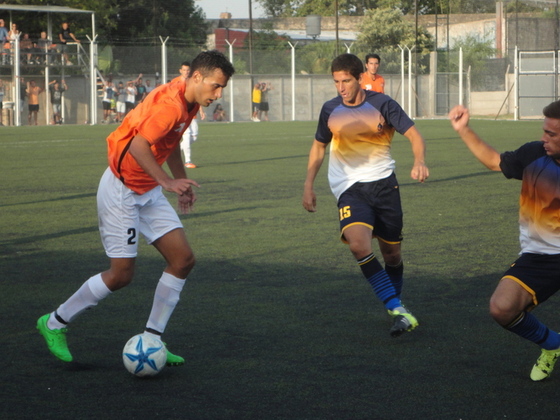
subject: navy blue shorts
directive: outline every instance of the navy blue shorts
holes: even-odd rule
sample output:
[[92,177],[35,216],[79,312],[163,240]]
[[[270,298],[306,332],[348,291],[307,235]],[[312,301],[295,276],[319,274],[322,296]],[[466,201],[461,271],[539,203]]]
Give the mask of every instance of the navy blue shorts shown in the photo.
[[515,281],[519,284],[533,296],[533,302],[535,306],[544,302],[553,295],[560,289],[560,254],[545,255],[541,254],[523,253],[511,266],[504,274],[502,278],[508,278]]
[[395,173],[387,178],[376,181],[363,183],[359,182],[354,184],[341,195],[338,202],[341,236],[342,241],[346,242],[343,231],[350,226],[358,224],[364,225],[372,229],[372,235],[388,243],[400,243],[402,239],[403,216],[400,197],[399,187]]

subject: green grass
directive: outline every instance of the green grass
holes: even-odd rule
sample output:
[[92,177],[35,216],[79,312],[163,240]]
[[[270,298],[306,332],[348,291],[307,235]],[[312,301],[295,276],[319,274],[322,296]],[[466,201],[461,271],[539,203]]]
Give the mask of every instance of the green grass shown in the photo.
[[[120,353],[128,338],[144,329],[155,285],[165,264],[155,250],[144,244],[140,248],[135,281],[74,321],[67,337],[76,362],[66,365],[52,358],[34,327],[37,317],[56,308],[90,276],[108,267],[98,235],[95,202],[97,183],[106,165],[105,137],[113,127],[42,127],[2,128],[0,139],[1,196],[0,241],[0,313],[4,367],[0,376],[0,419],[120,419],[124,418],[201,419],[555,419],[560,373],[541,385],[532,383],[528,376],[539,349],[499,328],[487,315],[487,301],[499,277],[518,254],[517,205],[520,183],[486,170],[472,157],[446,121],[417,121],[428,144],[429,181],[420,185],[408,177],[412,160],[408,140],[396,135],[393,149],[405,212],[405,301],[418,317],[422,326],[412,333],[393,340],[388,334],[390,321],[363,278],[345,245],[339,242],[336,204],[326,182],[326,164],[317,179],[318,212],[310,215],[301,206],[302,185],[315,122],[201,124],[199,141],[193,145],[193,159],[200,166],[188,174],[201,184],[194,214],[181,216],[198,261],[164,337],[171,349],[187,358],[187,366],[167,369],[150,380],[135,379],[123,369]],[[499,150],[513,149],[526,141],[540,139],[541,122],[473,121],[474,129]],[[554,298],[536,313],[553,328],[560,328],[552,313],[558,304]]]

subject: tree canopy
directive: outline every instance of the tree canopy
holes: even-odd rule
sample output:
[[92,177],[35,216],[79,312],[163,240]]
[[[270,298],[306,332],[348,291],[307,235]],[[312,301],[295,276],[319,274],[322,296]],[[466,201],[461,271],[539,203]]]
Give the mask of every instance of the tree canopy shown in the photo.
[[[418,7],[418,14],[453,13],[494,13],[497,1],[479,0],[338,0],[338,15],[363,16],[369,10],[386,8],[399,10],[404,14],[415,14]],[[335,16],[336,0],[256,0],[262,7],[268,17],[303,17],[314,14],[325,16]]]
[[[10,0],[12,4],[45,6],[50,5],[61,6],[94,11],[96,16],[97,32],[101,39],[120,40],[124,39],[133,40],[162,37],[179,38],[186,42],[203,45],[206,41],[206,26],[204,13],[201,8],[195,5],[195,0]],[[23,31],[31,34],[38,33],[46,26],[46,15],[30,12],[19,12],[13,18]],[[85,17],[75,14],[64,16],[57,16],[53,18],[55,26],[67,19],[72,25],[72,29],[77,36],[82,37],[90,32],[81,28],[90,24]]]

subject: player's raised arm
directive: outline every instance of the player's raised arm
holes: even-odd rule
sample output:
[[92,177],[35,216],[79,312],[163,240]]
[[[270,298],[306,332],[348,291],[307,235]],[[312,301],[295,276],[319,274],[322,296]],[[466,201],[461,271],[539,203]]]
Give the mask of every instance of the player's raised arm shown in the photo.
[[315,179],[319,171],[324,159],[327,144],[315,140],[311,148],[309,156],[306,179],[304,185],[304,189],[302,201],[302,205],[308,212],[316,212],[316,198],[313,187]]
[[470,117],[468,109],[461,105],[456,106],[450,111],[448,116],[454,129],[460,136],[469,149],[477,159],[489,169],[495,171],[501,171],[500,166],[500,155],[496,150],[481,139],[476,132],[470,128],[469,123]]

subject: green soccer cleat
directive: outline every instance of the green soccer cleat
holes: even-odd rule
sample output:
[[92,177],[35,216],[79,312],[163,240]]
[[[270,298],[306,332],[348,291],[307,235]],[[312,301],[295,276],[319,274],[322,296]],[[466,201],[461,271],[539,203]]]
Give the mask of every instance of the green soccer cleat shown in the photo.
[[410,313],[401,313],[397,310],[393,310],[390,314],[393,318],[394,322],[389,332],[392,337],[397,337],[403,334],[403,333],[411,331],[416,328],[419,324],[416,318]]
[[533,381],[542,381],[550,376],[554,368],[555,364],[557,360],[560,355],[560,349],[548,350],[542,349],[541,354],[532,369],[530,376]]
[[167,349],[167,345],[164,343],[166,347],[167,354],[167,358],[166,365],[169,366],[180,366],[185,364],[185,360],[183,357],[176,355],[172,353]]
[[73,358],[68,348],[66,337],[67,328],[50,330],[46,324],[51,314],[46,314],[38,319],[37,324],[37,328],[45,340],[48,348],[51,353],[59,359],[65,362],[71,362]]

